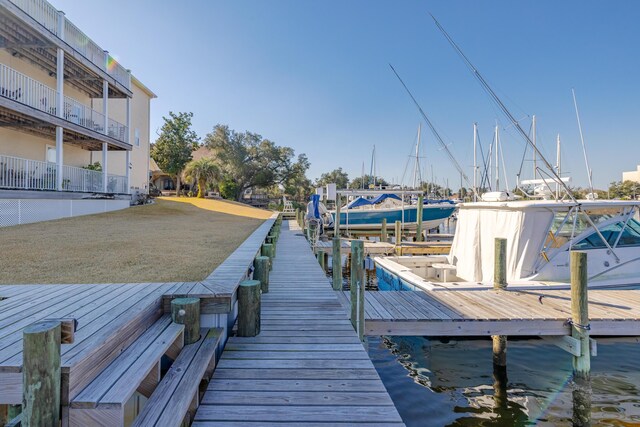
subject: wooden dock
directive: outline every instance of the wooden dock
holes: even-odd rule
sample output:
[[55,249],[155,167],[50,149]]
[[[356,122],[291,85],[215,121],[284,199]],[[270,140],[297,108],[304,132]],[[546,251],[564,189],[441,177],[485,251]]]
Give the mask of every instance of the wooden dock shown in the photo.
[[[414,291],[365,291],[365,335],[426,336],[487,336],[496,335],[519,336],[571,336],[571,325],[567,321],[571,316],[571,295],[569,290],[540,290],[532,291],[512,290],[445,291],[430,292]],[[640,290],[588,290],[590,336],[640,336]],[[349,301],[349,293],[344,291],[344,298]]]
[[277,244],[277,254],[270,277],[269,292],[262,295],[261,334],[252,338],[230,337],[196,415],[193,426],[247,426],[328,425],[360,423],[369,426],[398,426],[403,425],[400,417],[354,329],[345,310],[294,221],[289,221],[290,229],[283,223],[282,232]]
[[[364,255],[388,255],[400,253],[404,255],[414,254],[417,255],[434,255],[449,254],[451,247],[451,242],[447,241],[439,242],[435,241],[423,242],[402,242],[399,247],[392,243],[367,240],[364,240]],[[315,248],[315,253],[321,253],[332,254],[333,247],[332,241],[318,241]],[[352,251],[350,243],[352,239],[343,238],[341,241],[341,254],[348,254]]]

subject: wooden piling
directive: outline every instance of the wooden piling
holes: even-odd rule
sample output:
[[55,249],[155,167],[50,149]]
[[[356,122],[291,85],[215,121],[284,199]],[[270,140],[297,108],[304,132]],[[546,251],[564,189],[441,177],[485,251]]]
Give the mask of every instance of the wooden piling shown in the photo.
[[423,241],[422,227],[423,219],[424,197],[423,193],[418,196],[417,213],[417,220],[416,237],[416,241],[421,242]]
[[[350,287],[351,311],[351,321],[353,326],[359,334],[361,339],[363,338],[364,312],[364,275],[363,264],[364,242],[360,240],[353,240],[351,243],[351,250],[352,260],[351,264]],[[360,312],[362,310],[362,316]]]
[[319,249],[316,255],[318,262],[324,272],[325,270],[325,259],[324,255],[325,255],[324,251],[320,250]]
[[342,269],[341,246],[341,240],[339,236],[334,236],[332,242],[333,242],[332,261],[332,282],[334,290],[342,290]]
[[387,219],[385,218],[382,219],[381,232],[380,241],[383,242],[387,242],[388,240],[387,223]]
[[506,248],[507,240],[503,238],[495,238],[494,261],[494,289],[503,289],[507,287],[506,270]]
[[334,236],[339,237],[340,237],[341,233],[340,232],[340,215],[341,203],[340,196],[336,196],[336,213],[334,223]]
[[[494,263],[494,289],[499,290],[507,288],[506,275],[506,239],[502,238],[495,238]],[[493,356],[494,376],[495,378],[498,371],[497,377],[501,378],[502,376],[506,377],[507,355],[507,336],[503,335],[492,335],[493,344],[492,348]]]
[[238,324],[237,335],[240,337],[254,337],[260,333],[261,321],[261,296],[260,291],[261,285],[260,281],[254,280],[247,280],[240,283],[238,290]]
[[185,345],[197,342],[200,338],[200,298],[176,298],[171,301],[171,313],[173,322],[184,325],[184,343]]
[[21,425],[27,427],[52,426],[58,426],[60,422],[61,365],[60,361],[61,335],[61,326],[59,321],[43,321],[26,327],[23,331],[23,399],[22,404],[23,416]]
[[402,225],[401,221],[396,221],[395,224],[394,236],[395,240],[396,254],[398,255],[402,255],[401,251],[402,235]]
[[590,379],[590,357],[589,334],[588,300],[587,283],[587,252],[572,251],[570,260],[571,282],[572,337],[580,341],[580,356],[574,356],[573,363],[574,378],[578,377],[585,379]]
[[269,289],[269,257],[265,256],[259,256],[254,259],[254,271],[253,276],[254,280],[259,280],[261,284],[261,291],[264,293],[268,293]]
[[261,247],[261,255],[269,258],[269,270],[271,271],[273,268],[273,252],[272,250],[273,246],[272,244],[264,243]]
[[507,337],[503,335],[492,335],[493,345],[493,362],[494,366],[506,367],[507,363],[506,353],[507,351]]
[[301,226],[300,219],[300,209],[298,208],[297,207],[295,212],[296,222],[297,222],[299,226]]

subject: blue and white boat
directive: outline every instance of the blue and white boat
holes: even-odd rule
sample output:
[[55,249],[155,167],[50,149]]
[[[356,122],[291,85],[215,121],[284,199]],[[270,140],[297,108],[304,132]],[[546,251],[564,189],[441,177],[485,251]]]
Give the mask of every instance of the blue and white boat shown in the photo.
[[[389,226],[400,220],[405,228],[415,227],[417,223],[418,205],[404,202],[404,197],[419,192],[376,192],[372,194],[360,191],[355,193],[358,197],[340,209],[340,229],[358,229],[377,228],[381,226],[384,218]],[[422,212],[422,229],[427,230],[438,227],[456,211],[456,204],[449,200],[424,200]],[[337,212],[331,211],[335,223],[337,223],[335,216]]]

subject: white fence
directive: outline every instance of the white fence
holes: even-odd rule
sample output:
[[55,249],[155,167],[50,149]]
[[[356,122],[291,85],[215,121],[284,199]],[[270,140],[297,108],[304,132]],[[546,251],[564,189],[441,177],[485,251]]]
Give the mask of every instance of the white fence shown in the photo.
[[[126,69],[111,57],[106,55],[103,48],[101,48],[65,17],[64,28],[64,37],[61,38],[73,48],[91,62],[106,72],[127,89],[130,89],[130,76]],[[49,3],[45,0],[9,0],[14,4],[21,9],[50,32],[59,37],[61,36],[58,30],[58,11]]]
[[[0,155],[0,188],[34,190],[46,190],[55,191],[57,171],[55,163],[45,162],[8,156]],[[62,191],[81,192],[103,192],[103,172],[64,165],[63,168]],[[109,174],[107,178],[107,193],[115,193],[124,194],[128,193],[126,177],[122,176]]]
[[[58,92],[54,89],[47,86],[5,65],[0,64],[0,96],[9,98],[57,117],[57,106]],[[65,96],[63,114],[64,119],[99,133],[104,133],[105,115],[94,110],[71,97]],[[125,143],[128,132],[126,126],[114,120],[108,118],[108,135]]]

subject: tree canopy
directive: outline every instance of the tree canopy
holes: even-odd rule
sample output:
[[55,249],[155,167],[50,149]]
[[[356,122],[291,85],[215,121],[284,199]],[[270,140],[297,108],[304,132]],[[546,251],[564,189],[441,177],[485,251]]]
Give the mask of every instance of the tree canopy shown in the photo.
[[609,187],[609,197],[613,199],[636,199],[640,194],[640,183],[628,180],[622,181],[612,182]]
[[[369,189],[370,185],[374,185],[374,177],[370,175],[365,175],[362,177],[357,177],[350,182],[349,188],[354,189]],[[384,178],[380,177],[375,177],[375,186],[382,186],[387,187],[389,184]]]
[[157,140],[150,152],[151,156],[162,171],[177,178],[177,188],[179,193],[180,187],[180,175],[186,165],[192,158],[192,153],[198,146],[199,139],[197,135],[191,128],[191,119],[194,113],[188,113],[182,112],[176,114],[170,111],[169,118],[163,117],[164,122]]
[[187,164],[184,171],[185,179],[193,180],[197,181],[198,189],[197,198],[204,198],[206,187],[208,183],[218,179],[220,174],[220,171],[213,158],[204,157],[197,160],[193,160]]
[[326,185],[331,183],[335,183],[338,189],[344,189],[348,188],[349,182],[349,178],[347,173],[343,171],[341,167],[340,167],[330,172],[322,174],[320,178],[316,182],[316,186],[318,187]]
[[237,132],[226,125],[219,124],[204,138],[204,145],[213,152],[213,157],[221,173],[220,191],[224,197],[240,200],[244,191],[250,188],[257,187],[267,188],[276,185],[282,185],[286,187],[288,182],[301,173],[304,174],[310,165],[305,155],[298,156],[298,161],[293,162],[294,150],[289,147],[282,147],[256,133],[248,132]]

